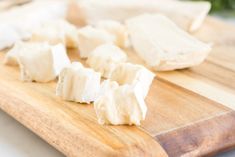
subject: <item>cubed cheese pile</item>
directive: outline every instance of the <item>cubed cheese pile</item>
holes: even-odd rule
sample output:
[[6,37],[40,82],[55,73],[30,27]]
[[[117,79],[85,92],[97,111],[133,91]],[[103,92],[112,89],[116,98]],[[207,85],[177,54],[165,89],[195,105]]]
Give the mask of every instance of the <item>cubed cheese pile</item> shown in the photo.
[[[157,14],[141,14],[121,22],[107,18],[83,27],[79,29],[62,18],[42,22],[29,31],[30,36],[28,41],[20,41],[20,37],[7,43],[7,47],[14,42],[14,46],[7,52],[4,62],[7,65],[20,65],[20,80],[30,82],[48,82],[58,79],[56,90],[56,95],[66,101],[70,101],[88,104],[93,103],[99,124],[105,124],[122,125],[126,124],[131,125],[140,125],[146,116],[147,108],[145,101],[154,78],[155,74],[142,65],[130,63],[125,49],[133,48],[135,53],[151,68],[156,71],[162,71],[180,69],[194,66],[201,63],[209,53],[211,46],[198,40],[180,28],[168,18],[163,15]],[[77,49],[79,57],[87,63],[84,65],[77,61],[71,63],[67,53],[66,48],[72,48]],[[152,6],[158,8],[159,12],[163,12],[170,16],[169,7],[164,7],[165,1],[158,4],[151,2]],[[183,2],[169,2],[173,7],[173,3],[179,9],[183,8]],[[190,26],[190,30],[194,30],[202,20],[202,18]],[[186,6],[196,9],[190,2]],[[142,11],[146,9],[136,4],[136,8],[142,8]],[[123,7],[119,5],[111,5],[117,10],[117,6]],[[204,10],[207,10],[207,4],[203,3],[205,6]],[[172,18],[179,17],[179,13]],[[151,10],[150,5],[147,10]],[[135,10],[131,9],[135,15]],[[193,15],[188,16],[193,19]]]

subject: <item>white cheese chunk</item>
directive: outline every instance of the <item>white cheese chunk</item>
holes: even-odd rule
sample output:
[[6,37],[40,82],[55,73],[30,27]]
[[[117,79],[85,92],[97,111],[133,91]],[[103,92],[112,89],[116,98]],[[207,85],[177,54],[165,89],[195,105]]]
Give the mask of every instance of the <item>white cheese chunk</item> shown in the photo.
[[[208,14],[211,8],[211,4],[210,2],[202,1],[183,1],[171,1],[169,6],[165,4],[169,2],[163,1],[161,1],[162,5],[161,6],[163,7],[159,7],[159,13],[162,13],[173,21],[179,26],[183,29],[187,31],[192,32],[196,31],[200,28]],[[162,6],[164,5],[165,7]]]
[[16,42],[20,40],[27,40],[30,38],[32,30],[36,27],[40,25],[44,22],[52,20],[57,19],[65,18],[67,10],[67,2],[63,1],[51,1],[40,0],[36,1],[33,1],[29,3],[22,6],[14,7],[6,11],[2,11],[0,15],[0,50],[6,48],[10,47]]
[[27,54],[25,53],[30,53],[35,47],[37,45],[33,46],[35,44],[26,44],[23,42],[19,41],[17,42],[16,42],[12,48],[6,53],[4,60],[4,64],[8,65],[17,66],[19,64],[18,61],[18,56],[20,52],[24,53]]
[[77,48],[78,46],[78,37],[77,28],[71,24],[64,20],[51,20],[53,21],[43,23],[43,24],[34,30],[32,34],[32,41],[46,41],[50,43],[51,44],[55,44],[62,43],[67,46],[65,47],[72,48]]
[[82,103],[89,103],[95,101],[98,95],[100,88],[100,81],[101,77],[100,73],[98,73],[89,68],[85,68],[78,62],[74,62],[69,66],[67,67],[62,70],[59,76],[59,80],[57,84],[56,93],[56,95],[61,97],[64,100],[77,102]]
[[11,47],[15,42],[22,40],[26,40],[30,38],[31,34],[28,32],[27,32],[20,28],[15,27],[9,24],[3,23],[1,23],[0,26],[0,50],[2,50],[2,49]]
[[144,13],[159,13],[165,15],[187,31],[194,31],[198,29],[201,25],[209,11],[211,6],[209,2],[192,2],[165,0],[148,0],[148,3],[144,0],[104,0],[100,1],[94,0],[87,0],[85,1],[78,1],[79,13],[88,24],[92,24],[96,23],[101,20],[117,20],[122,22],[129,18],[140,15]]
[[6,56],[5,63],[12,64],[19,64],[20,66],[21,75],[21,79],[22,81],[26,81],[47,82],[53,80],[57,77],[61,70],[70,63],[68,56],[67,56],[65,47],[61,44],[56,45],[52,46],[46,43],[25,43],[19,42],[21,43],[16,43],[16,45],[10,50]]
[[129,43],[128,37],[128,33],[125,25],[124,25],[117,21],[111,20],[105,20],[103,21],[99,21],[96,25],[97,28],[102,29],[110,33],[115,36],[116,40],[115,38],[115,44],[120,47],[128,47]]
[[123,51],[118,47],[112,44],[106,44],[99,46],[90,53],[87,60],[87,64],[96,71],[101,73],[101,75],[105,78],[109,78],[112,72],[118,64],[126,61],[127,57],[124,51]]
[[103,30],[97,29],[94,28],[90,26],[86,26],[86,27],[80,29],[78,32],[79,47],[80,55],[81,58],[87,58],[91,52],[92,51],[98,46],[107,43],[114,43],[115,41],[115,36],[114,36],[107,32]]
[[144,67],[145,66],[135,64],[127,63],[122,63],[118,65],[117,66],[113,71],[110,78],[113,81],[115,81],[119,83],[120,85],[129,84],[131,85],[138,84],[142,87],[142,91],[144,98],[147,96],[150,86],[155,76],[155,74],[150,71]]
[[107,80],[105,80],[101,85],[101,91],[102,93],[94,103],[94,106],[98,120],[98,123],[103,124],[107,124],[120,125],[127,124],[132,125],[132,124],[136,125],[140,125],[141,121],[145,119],[147,108],[146,104],[145,104],[141,89],[142,88],[137,85],[124,85],[120,86],[116,83],[118,82],[114,82]]
[[172,22],[166,17],[161,15],[148,14],[144,14],[127,20],[127,26],[130,34],[131,42],[136,52],[147,64],[153,68],[158,71],[170,70],[186,68],[200,64],[207,56],[211,49],[211,46],[200,41],[195,38],[179,28]]

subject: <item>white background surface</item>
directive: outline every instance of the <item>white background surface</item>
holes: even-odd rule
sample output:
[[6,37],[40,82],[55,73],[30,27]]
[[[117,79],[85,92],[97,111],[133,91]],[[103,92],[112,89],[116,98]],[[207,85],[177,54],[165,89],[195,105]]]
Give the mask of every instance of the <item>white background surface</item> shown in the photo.
[[65,157],[61,153],[56,150],[51,146],[45,142],[40,138],[28,129],[26,128],[18,122],[8,115],[1,110],[0,111],[0,157]]

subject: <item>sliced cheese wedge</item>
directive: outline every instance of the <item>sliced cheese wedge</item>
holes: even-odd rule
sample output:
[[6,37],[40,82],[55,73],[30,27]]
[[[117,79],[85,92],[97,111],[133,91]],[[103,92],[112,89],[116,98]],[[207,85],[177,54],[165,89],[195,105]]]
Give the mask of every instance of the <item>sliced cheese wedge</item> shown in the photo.
[[6,11],[1,12],[0,17],[0,50],[6,48],[10,47],[17,41],[23,40],[27,40],[30,38],[32,30],[36,27],[40,25],[44,22],[52,20],[57,19],[65,18],[67,10],[68,5],[66,1],[49,1],[42,0],[38,1],[34,1],[19,7],[13,7],[10,9]]
[[141,86],[144,99],[147,96],[150,86],[155,76],[155,74],[150,71],[146,68],[144,66],[135,64],[127,63],[122,63],[118,65],[117,65],[115,69],[113,71],[111,75],[110,80],[118,82],[121,85],[129,84],[130,85],[138,84]]
[[207,56],[211,49],[211,46],[202,42],[190,35],[186,32],[182,30],[170,20],[166,17],[161,15],[155,14],[145,14],[129,19],[126,23],[130,34],[131,42],[136,52],[147,64],[153,68],[158,71],[162,71],[178,69],[186,68],[200,64]]
[[95,25],[97,29],[98,28],[104,30],[115,36],[116,40],[115,38],[115,44],[120,47],[123,47],[124,48],[129,46],[129,43],[128,32],[125,25],[124,25],[117,21],[111,20],[102,20],[104,21],[100,21]]
[[77,62],[73,62],[70,66],[68,66],[62,70],[59,76],[59,80],[57,84],[56,93],[56,95],[60,97],[64,100],[77,102],[82,103],[89,103],[95,101],[99,93],[100,87],[100,83],[101,77],[100,73],[95,72],[91,69],[83,67],[81,63]]
[[61,19],[62,20],[51,20],[53,21],[43,23],[42,25],[38,27],[33,31],[31,40],[33,41],[44,42],[46,41],[50,43],[51,44],[56,44],[61,43],[65,45],[69,48],[77,48],[78,46],[78,31],[76,27],[66,21]]
[[88,57],[87,62],[88,65],[96,71],[101,73],[101,75],[105,78],[110,78],[110,76],[112,72],[119,63],[122,63],[126,61],[127,60],[127,56],[124,51],[123,51],[118,47],[112,44],[106,44],[99,46],[92,51]]
[[80,56],[82,58],[87,58],[89,55],[97,46],[108,43],[115,43],[115,36],[114,36],[107,32],[106,31],[94,28],[91,26],[87,26],[82,28],[78,31],[78,37]]
[[46,82],[54,80],[58,75],[62,69],[66,66],[70,64],[70,61],[66,53],[66,51],[65,47],[61,44],[55,45],[53,46],[46,43],[27,43],[19,42],[21,43],[16,43],[14,47],[10,50],[6,56],[5,62],[11,64],[15,64],[13,65],[19,64],[20,66],[21,80],[23,81],[27,81]]
[[145,119],[147,108],[146,104],[145,104],[141,89],[142,88],[137,85],[125,85],[119,86],[117,82],[106,80],[101,84],[101,93],[102,93],[94,103],[94,106],[98,120],[98,123],[101,124],[124,125],[122,124],[135,125],[140,125],[141,121]]
[[79,14],[83,17],[86,22],[90,24],[92,23],[96,23],[101,20],[111,20],[124,21],[129,18],[145,13],[159,13],[169,17],[176,23],[183,28],[188,31],[194,31],[198,29],[201,25],[208,13],[212,5],[208,2],[192,2],[165,0],[148,0],[147,2],[144,0],[104,0],[100,1],[94,0],[88,0],[84,1],[78,1]]

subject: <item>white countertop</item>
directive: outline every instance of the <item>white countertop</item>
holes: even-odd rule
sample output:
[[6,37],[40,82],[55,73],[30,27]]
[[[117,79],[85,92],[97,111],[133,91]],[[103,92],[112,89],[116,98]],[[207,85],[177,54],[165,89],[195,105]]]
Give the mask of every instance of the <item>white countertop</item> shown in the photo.
[[0,111],[0,157],[64,157],[64,155],[63,155],[48,144],[35,134],[25,127],[8,115],[1,110]]

